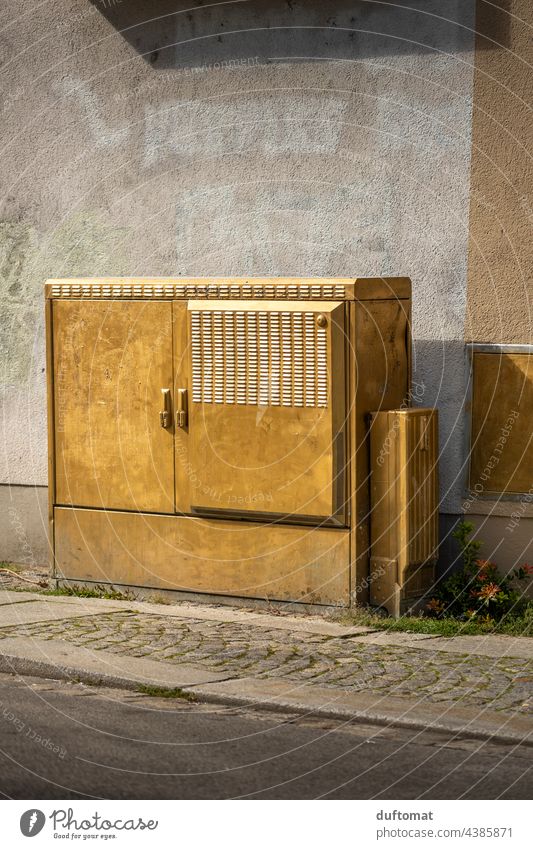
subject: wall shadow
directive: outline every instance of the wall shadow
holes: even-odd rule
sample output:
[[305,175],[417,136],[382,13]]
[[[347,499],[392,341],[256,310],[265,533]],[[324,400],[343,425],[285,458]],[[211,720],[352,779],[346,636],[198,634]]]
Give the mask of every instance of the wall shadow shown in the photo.
[[510,46],[510,36],[511,18],[510,14],[511,0],[476,0],[476,48],[486,50],[497,50]]
[[439,412],[440,545],[437,572],[438,578],[457,568],[459,561],[459,547],[451,534],[461,514],[467,480],[468,458],[465,427],[469,408],[468,389],[468,363],[465,343],[461,340],[431,340],[413,338],[413,382],[412,397],[414,406],[435,407]]
[[475,9],[477,3],[484,34],[480,42],[482,47],[490,49],[507,44],[509,33],[509,16],[505,12],[511,0],[500,0],[500,10],[494,10],[481,0],[465,0],[455,5],[442,0],[410,0],[409,8],[399,0],[337,0],[327,3],[309,0],[233,0],[220,4],[197,3],[196,8],[182,0],[126,0],[89,0],[121,35],[148,63],[160,69],[180,68],[234,61],[241,62],[254,57],[257,64],[271,64],[284,61],[356,60],[421,54],[434,52],[436,56],[471,51],[474,43]]

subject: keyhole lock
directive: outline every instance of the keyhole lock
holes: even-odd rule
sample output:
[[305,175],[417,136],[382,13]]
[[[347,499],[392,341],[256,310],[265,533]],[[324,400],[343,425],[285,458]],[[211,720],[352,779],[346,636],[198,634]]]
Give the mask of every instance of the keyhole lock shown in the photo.
[[317,316],[317,325],[320,327],[326,327],[327,325],[327,318],[325,314],[321,313]]

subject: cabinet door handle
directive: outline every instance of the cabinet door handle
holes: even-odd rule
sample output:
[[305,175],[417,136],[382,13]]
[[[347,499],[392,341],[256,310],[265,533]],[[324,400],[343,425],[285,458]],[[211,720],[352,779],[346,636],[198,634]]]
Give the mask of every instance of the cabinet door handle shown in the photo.
[[170,389],[166,388],[162,388],[161,392],[163,396],[163,409],[159,412],[160,424],[161,428],[166,428],[170,427],[171,423],[170,400]]
[[176,424],[178,428],[186,428],[188,421],[188,396],[187,389],[183,388],[177,389],[177,401]]

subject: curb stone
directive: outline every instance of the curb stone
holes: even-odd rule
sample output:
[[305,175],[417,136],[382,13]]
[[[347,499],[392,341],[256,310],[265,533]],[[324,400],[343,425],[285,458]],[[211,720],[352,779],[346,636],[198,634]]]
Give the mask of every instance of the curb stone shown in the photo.
[[201,702],[270,711],[280,710],[298,715],[329,719],[361,722],[381,726],[437,731],[460,737],[476,738],[509,744],[533,746],[533,730],[530,718],[458,705],[444,707],[425,701],[378,696],[360,691],[353,693],[338,688],[296,683],[285,679],[233,678],[188,664],[173,664],[77,648],[68,643],[50,640],[30,640],[15,637],[1,641],[0,672],[62,680],[129,690],[138,690],[140,686],[156,686],[170,689],[178,688]]
[[43,677],[70,681],[74,680],[89,684],[137,690],[140,685],[182,689],[188,686],[216,682],[227,679],[227,675],[210,671],[190,664],[172,664],[100,651],[94,651],[62,641],[54,640],[28,639],[22,636],[4,639],[0,645],[0,672],[14,673],[20,675]]

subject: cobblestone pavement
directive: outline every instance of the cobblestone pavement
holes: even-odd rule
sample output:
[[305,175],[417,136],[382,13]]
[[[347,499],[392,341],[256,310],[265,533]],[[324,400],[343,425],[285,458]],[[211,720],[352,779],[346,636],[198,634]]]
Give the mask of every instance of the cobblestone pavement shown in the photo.
[[141,613],[119,612],[74,619],[2,628],[0,638],[26,635],[41,639],[65,640],[79,646],[135,657],[148,657],[169,663],[191,663],[233,677],[252,676],[258,678],[281,677],[298,682],[394,696],[417,698],[442,703],[458,703],[523,714],[533,713],[533,663],[521,658],[496,659],[474,655],[434,652],[424,649],[363,644],[352,639],[293,633],[244,624],[215,622]]

